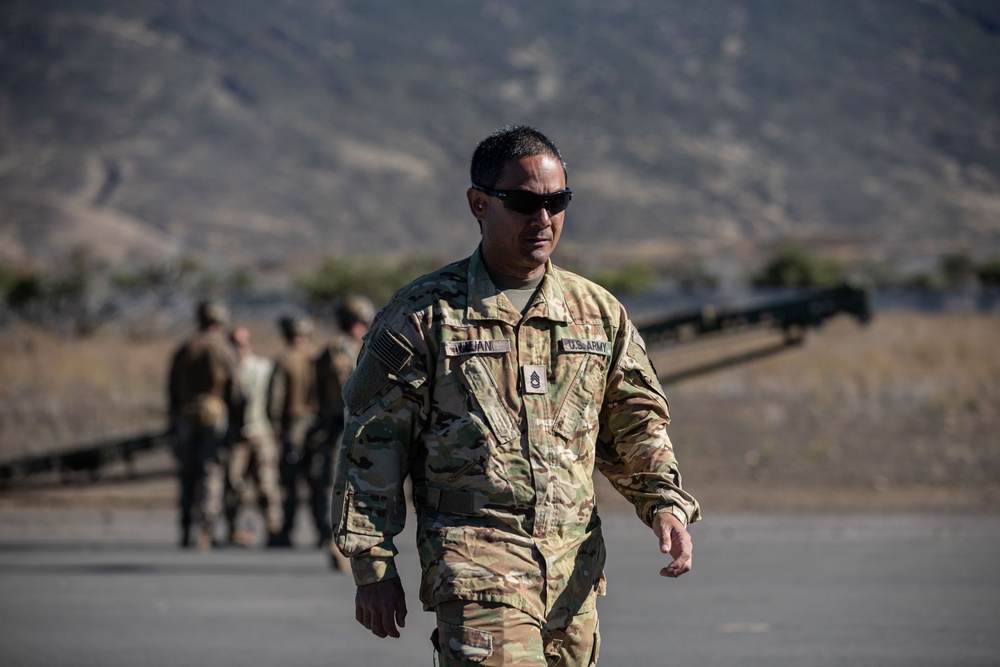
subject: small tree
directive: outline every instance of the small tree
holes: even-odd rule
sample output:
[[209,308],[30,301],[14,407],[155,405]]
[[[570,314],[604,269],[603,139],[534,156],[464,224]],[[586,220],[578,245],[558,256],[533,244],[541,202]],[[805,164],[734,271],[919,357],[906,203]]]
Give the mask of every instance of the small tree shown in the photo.
[[786,287],[801,288],[830,287],[844,282],[844,273],[842,267],[837,263],[815,257],[803,248],[797,247],[788,247],[779,251],[775,257],[766,264],[762,270],[751,278],[752,285],[759,288],[768,287]]
[[985,287],[995,288],[1000,287],[1000,258],[995,258],[979,265],[976,270],[977,276],[981,284]]
[[945,287],[954,288],[966,285],[977,279],[977,268],[974,261],[968,256],[963,254],[952,254],[941,257],[939,265]]
[[376,303],[384,303],[399,289],[415,278],[436,268],[441,263],[429,257],[411,257],[398,262],[385,259],[349,259],[331,256],[325,260],[314,274],[299,277],[296,281],[296,286],[310,304],[320,309],[348,295],[354,294],[366,296]]
[[637,295],[649,290],[656,280],[657,274],[646,264],[632,264],[617,270],[604,270],[596,272],[591,279],[595,282],[614,294],[622,294]]

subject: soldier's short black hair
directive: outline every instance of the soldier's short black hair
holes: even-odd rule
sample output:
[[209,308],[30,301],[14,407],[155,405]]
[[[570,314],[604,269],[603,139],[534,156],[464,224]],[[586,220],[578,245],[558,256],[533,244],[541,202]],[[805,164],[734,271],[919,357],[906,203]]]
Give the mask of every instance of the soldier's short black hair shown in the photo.
[[568,182],[567,167],[556,145],[540,131],[527,125],[507,125],[496,130],[479,143],[473,154],[470,167],[470,176],[473,184],[487,188],[494,188],[499,180],[505,164],[510,160],[539,155],[550,155],[559,160]]

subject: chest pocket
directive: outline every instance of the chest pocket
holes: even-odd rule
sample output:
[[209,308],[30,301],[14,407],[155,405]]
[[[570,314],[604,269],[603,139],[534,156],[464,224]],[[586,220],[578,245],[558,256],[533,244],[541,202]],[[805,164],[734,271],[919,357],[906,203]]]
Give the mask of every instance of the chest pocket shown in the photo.
[[501,393],[493,376],[482,359],[477,356],[472,356],[461,364],[459,371],[462,382],[470,393],[474,396],[488,423],[490,428],[500,444],[506,443],[518,437],[520,433],[514,421],[500,400]]
[[553,426],[555,432],[568,440],[576,438],[597,428],[600,408],[603,402],[603,387],[605,383],[607,369],[606,356],[587,354],[585,355],[566,355],[572,358],[580,359],[579,367],[565,396]]

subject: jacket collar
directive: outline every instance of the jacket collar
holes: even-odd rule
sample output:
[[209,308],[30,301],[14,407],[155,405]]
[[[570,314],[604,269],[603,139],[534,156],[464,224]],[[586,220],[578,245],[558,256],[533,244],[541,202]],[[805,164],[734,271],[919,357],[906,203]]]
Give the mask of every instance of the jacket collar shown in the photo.
[[[468,296],[466,317],[468,321],[485,320],[501,320],[515,327],[522,319],[522,315],[513,306],[497,289],[490,278],[483,260],[480,247],[470,256],[467,281]],[[545,276],[538,290],[524,315],[524,319],[539,317],[559,322],[568,323],[572,321],[571,311],[566,300],[565,293],[557,272],[549,259],[545,267]]]

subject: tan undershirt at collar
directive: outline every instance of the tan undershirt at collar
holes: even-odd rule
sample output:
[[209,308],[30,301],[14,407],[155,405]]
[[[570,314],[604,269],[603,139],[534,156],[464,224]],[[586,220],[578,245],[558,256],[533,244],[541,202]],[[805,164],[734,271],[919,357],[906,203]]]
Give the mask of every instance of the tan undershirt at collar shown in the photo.
[[487,271],[495,287],[508,298],[517,310],[523,314],[530,303],[533,296],[544,279],[544,272],[535,278],[521,279],[493,272],[487,266]]

